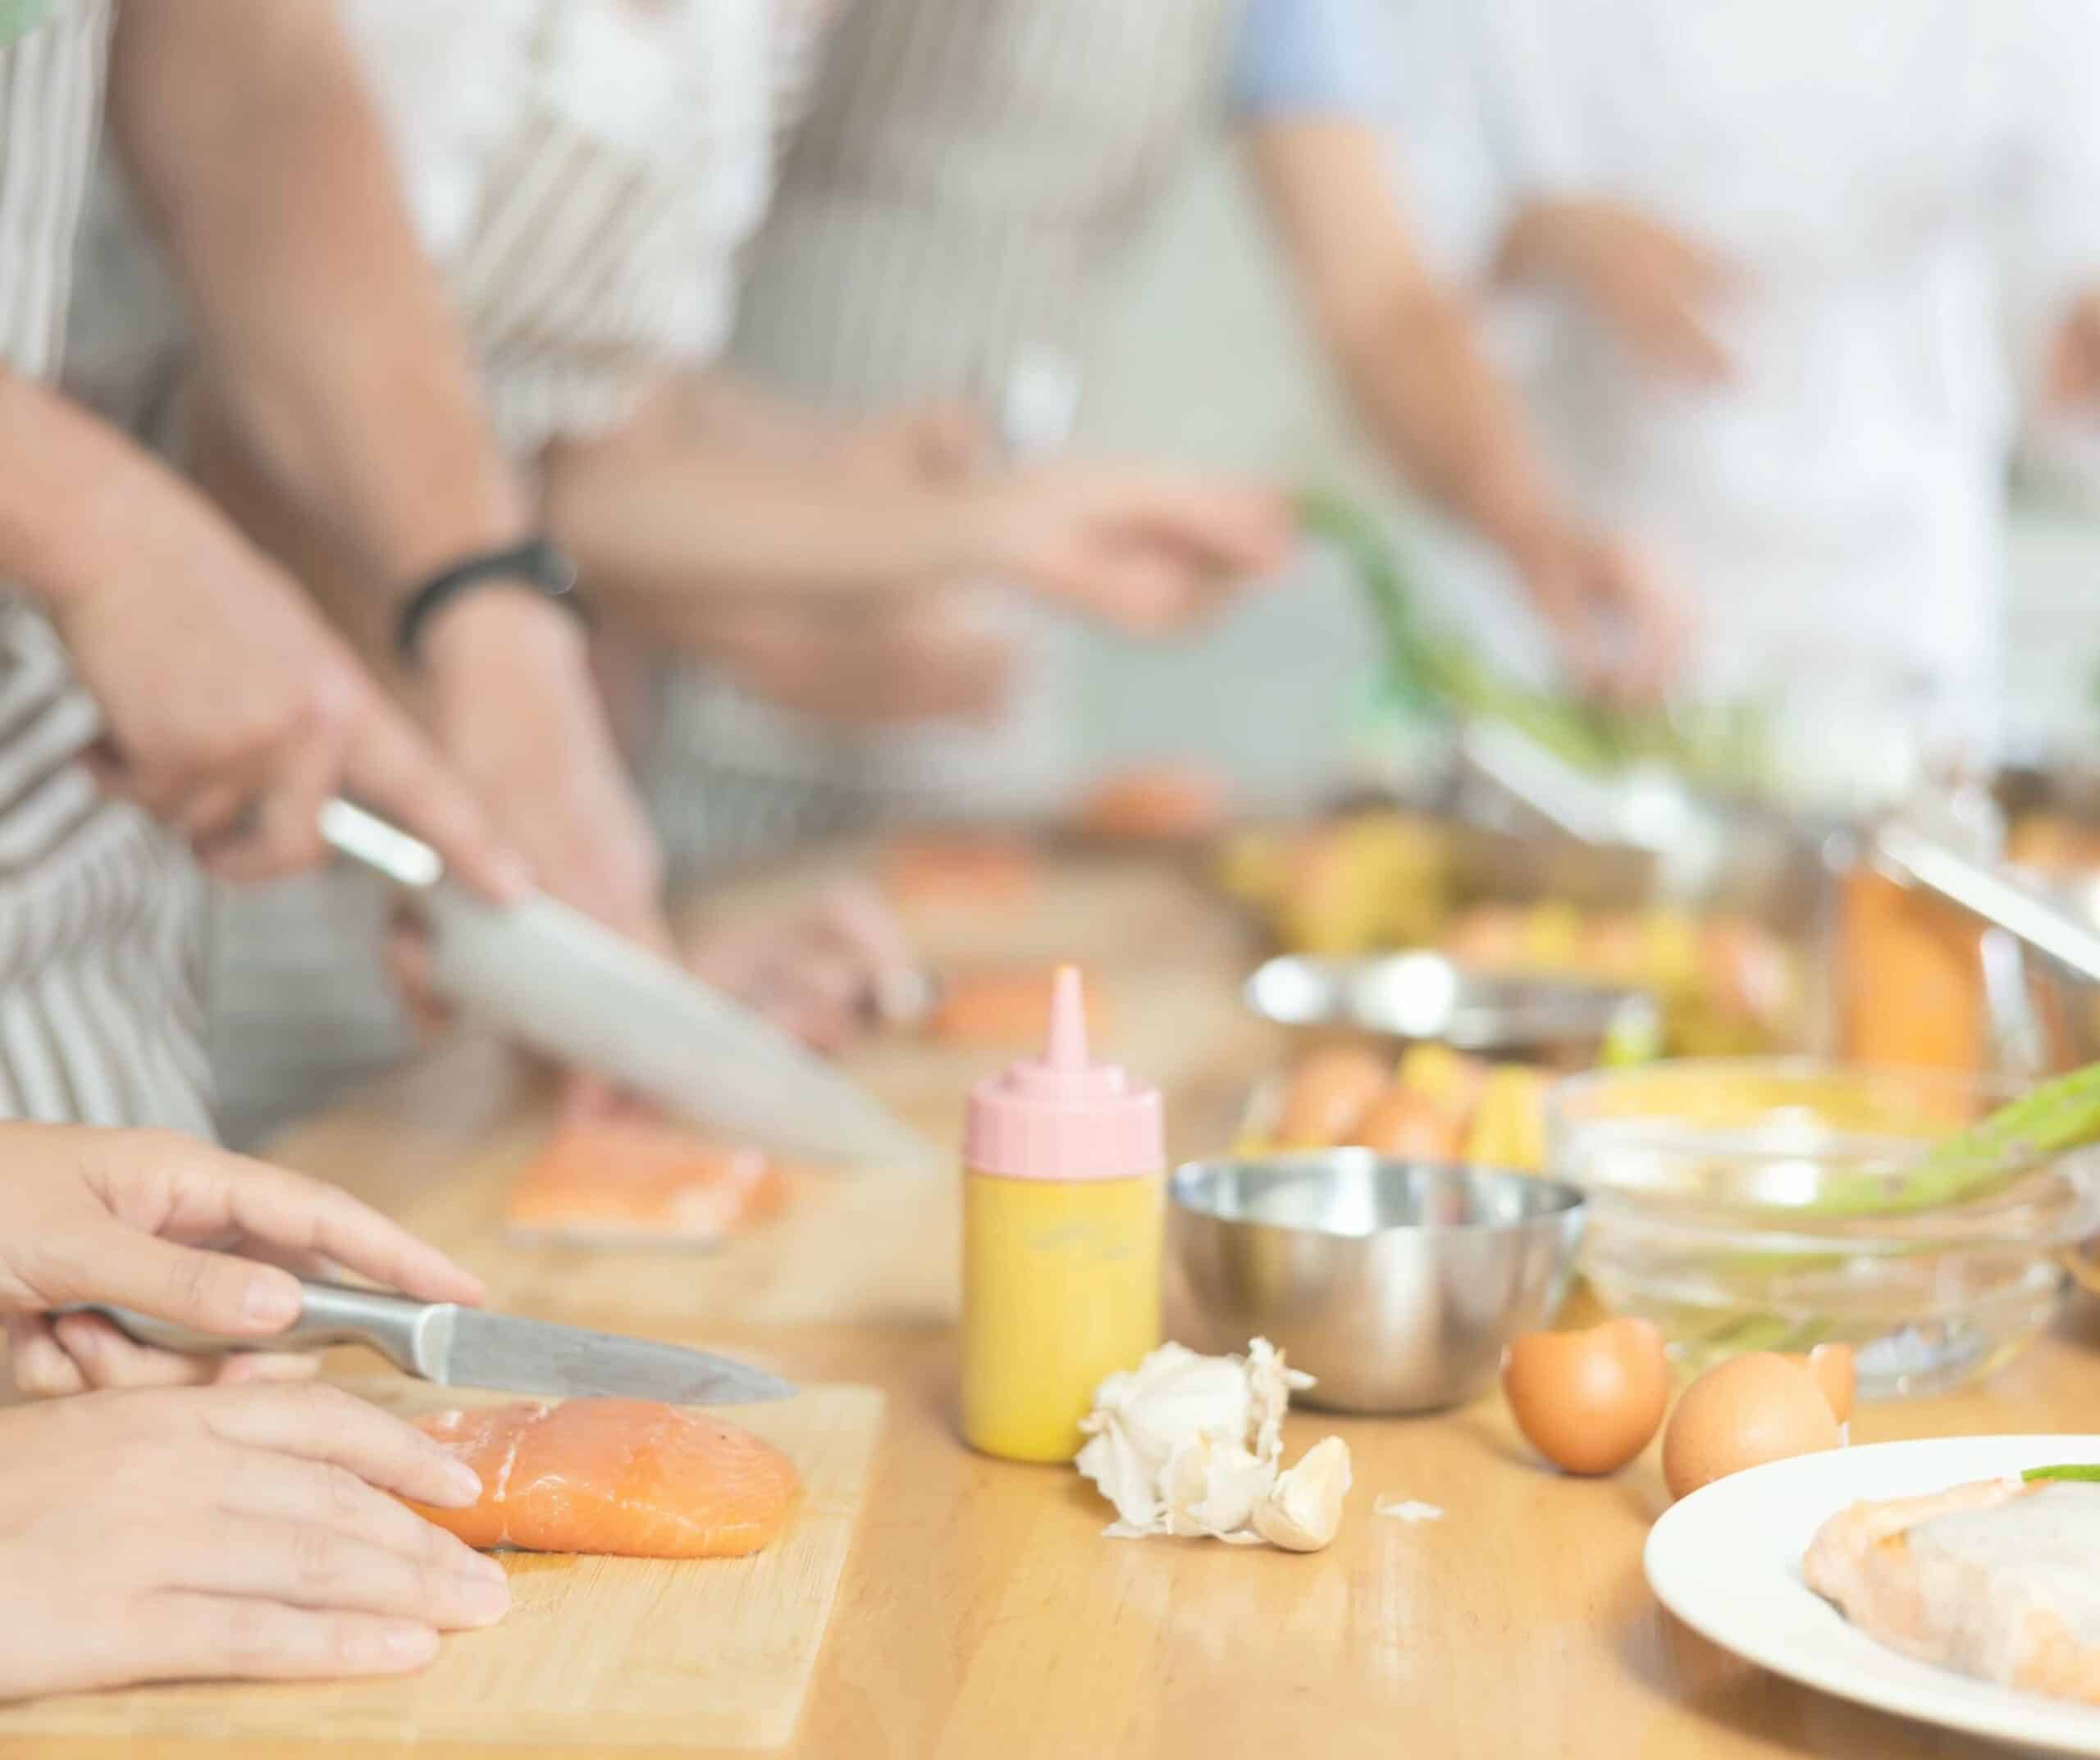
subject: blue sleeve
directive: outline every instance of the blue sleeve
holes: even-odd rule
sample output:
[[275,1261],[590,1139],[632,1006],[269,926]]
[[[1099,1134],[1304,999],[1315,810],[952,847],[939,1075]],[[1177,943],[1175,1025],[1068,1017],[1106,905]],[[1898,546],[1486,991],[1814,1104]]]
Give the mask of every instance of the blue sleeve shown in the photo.
[[1229,95],[1231,110],[1239,116],[1255,119],[1289,115],[1328,115],[1361,121],[1384,120],[1391,112],[1390,47],[1377,13],[1381,0],[1248,0],[1231,57]]

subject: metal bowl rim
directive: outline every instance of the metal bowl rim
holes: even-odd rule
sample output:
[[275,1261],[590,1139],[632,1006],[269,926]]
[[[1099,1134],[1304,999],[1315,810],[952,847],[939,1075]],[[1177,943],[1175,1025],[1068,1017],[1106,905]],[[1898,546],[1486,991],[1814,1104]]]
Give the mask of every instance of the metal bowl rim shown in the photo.
[[[1470,964],[1432,949],[1418,948],[1363,955],[1277,955],[1260,962],[1241,986],[1244,1004],[1256,1017],[1290,1030],[1346,1028],[1395,1038],[1415,1037],[1351,1004],[1345,994],[1324,1011],[1302,1016],[1281,1015],[1257,999],[1266,974],[1292,968],[1308,971],[1338,989],[1345,989],[1372,970],[1405,961],[1436,962],[1454,973],[1461,991],[1452,1011],[1469,1006],[1488,1015],[1511,1016],[1533,1031],[1468,1035],[1465,1050],[1479,1051],[1503,1046],[1536,1046],[1607,1035],[1634,1010],[1656,1008],[1654,995],[1638,987],[1614,985],[1563,975],[1519,969],[1492,970]],[[1500,988],[1504,999],[1464,996],[1465,986]]]
[[[1344,1147],[1249,1156],[1224,1156],[1201,1158],[1177,1165],[1170,1176],[1166,1192],[1172,1208],[1191,1216],[1236,1228],[1266,1229],[1285,1234],[1339,1241],[1368,1241],[1395,1235],[1484,1236],[1512,1235],[1537,1228],[1558,1229],[1586,1215],[1590,1197],[1579,1188],[1557,1178],[1481,1164],[1408,1160],[1384,1156],[1370,1149]],[[1517,1185],[1541,1197],[1541,1208],[1513,1220],[1451,1223],[1431,1221],[1396,1224],[1358,1234],[1234,1215],[1189,1200],[1194,1184],[1229,1170],[1331,1171],[1367,1166],[1453,1177],[1478,1178]]]

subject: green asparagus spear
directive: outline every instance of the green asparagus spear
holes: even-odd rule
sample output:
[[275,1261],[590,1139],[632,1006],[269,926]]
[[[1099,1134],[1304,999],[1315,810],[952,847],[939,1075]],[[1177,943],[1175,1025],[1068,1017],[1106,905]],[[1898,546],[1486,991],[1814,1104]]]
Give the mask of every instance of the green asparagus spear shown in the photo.
[[2100,1141],[2100,1064],[2055,1078],[1993,1112],[1978,1124],[1940,1142],[1920,1161],[1902,1172],[1880,1209],[1911,1211],[1984,1194],[2057,1156]]
[[2020,1476],[2025,1482],[2100,1482],[2100,1465],[2084,1464],[2071,1464],[2026,1469]]

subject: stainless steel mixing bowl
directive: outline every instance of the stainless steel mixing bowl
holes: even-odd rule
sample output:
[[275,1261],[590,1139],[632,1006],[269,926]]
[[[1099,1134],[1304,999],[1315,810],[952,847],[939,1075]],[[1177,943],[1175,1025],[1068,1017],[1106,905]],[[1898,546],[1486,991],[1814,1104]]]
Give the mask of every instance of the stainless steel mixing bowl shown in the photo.
[[1339,1411],[1394,1414],[1451,1406],[1471,1398],[1493,1379],[1505,1343],[1550,1320],[1571,1278],[1584,1222],[1584,1200],[1573,1187],[1503,1170],[1394,1160],[1358,1148],[1195,1163],[1177,1169],[1169,1184],[1169,1256],[1179,1282],[1176,1334],[1203,1352],[1243,1351],[1251,1337],[1265,1336],[1285,1351],[1291,1364],[1318,1378],[1305,1402]]
[[1662,1026],[1655,1001],[1641,992],[1543,974],[1474,971],[1436,952],[1419,951],[1367,957],[1279,956],[1267,960],[1249,978],[1243,994],[1252,1011],[1281,1025],[1357,1032],[1405,1041],[1438,1041],[1473,1054],[1568,1057],[1581,1066],[1593,1061],[1605,1042],[1642,1046],[1659,1040]]

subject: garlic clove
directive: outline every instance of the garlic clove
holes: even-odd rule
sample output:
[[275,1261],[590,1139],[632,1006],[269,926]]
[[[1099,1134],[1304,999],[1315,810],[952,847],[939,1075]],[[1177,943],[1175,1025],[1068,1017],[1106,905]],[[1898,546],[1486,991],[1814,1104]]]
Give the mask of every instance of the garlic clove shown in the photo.
[[1328,1545],[1338,1533],[1344,1503],[1353,1480],[1349,1447],[1340,1438],[1331,1436],[1318,1443],[1276,1480],[1267,1497],[1254,1509],[1252,1523],[1257,1534],[1280,1548],[1299,1552],[1316,1551]]

